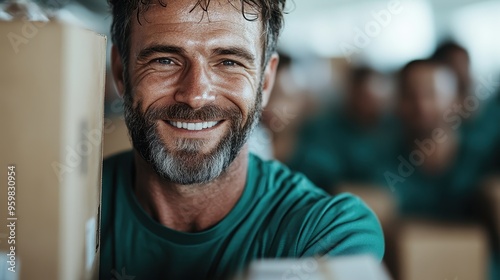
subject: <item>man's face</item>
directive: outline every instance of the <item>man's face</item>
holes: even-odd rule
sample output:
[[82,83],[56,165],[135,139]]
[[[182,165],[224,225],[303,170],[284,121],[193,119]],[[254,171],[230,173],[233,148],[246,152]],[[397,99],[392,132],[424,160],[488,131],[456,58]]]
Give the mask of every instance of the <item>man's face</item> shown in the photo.
[[235,158],[258,119],[262,105],[262,88],[266,83],[261,65],[263,53],[261,20],[248,21],[242,15],[240,10],[227,1],[212,1],[207,13],[193,1],[169,1],[167,7],[156,5],[150,7],[141,17],[142,26],[134,18],[131,22],[131,37],[128,86],[124,89],[131,98],[125,97],[126,119],[134,147],[159,175],[166,179],[179,184],[192,184],[208,182],[219,176]]

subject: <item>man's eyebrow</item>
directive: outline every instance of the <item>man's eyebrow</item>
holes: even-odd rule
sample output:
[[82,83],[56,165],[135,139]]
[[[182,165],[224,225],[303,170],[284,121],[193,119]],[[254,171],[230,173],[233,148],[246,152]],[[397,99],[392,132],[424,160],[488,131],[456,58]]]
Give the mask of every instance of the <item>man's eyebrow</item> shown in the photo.
[[254,62],[256,58],[255,57],[252,53],[245,49],[240,47],[229,47],[227,48],[217,48],[213,50],[213,54],[216,55],[230,55],[239,57],[245,60],[250,63]]
[[137,57],[138,60],[144,60],[148,58],[152,55],[158,53],[182,54],[186,53],[185,52],[183,48],[175,46],[167,45],[152,45],[154,46],[147,47],[140,51]]

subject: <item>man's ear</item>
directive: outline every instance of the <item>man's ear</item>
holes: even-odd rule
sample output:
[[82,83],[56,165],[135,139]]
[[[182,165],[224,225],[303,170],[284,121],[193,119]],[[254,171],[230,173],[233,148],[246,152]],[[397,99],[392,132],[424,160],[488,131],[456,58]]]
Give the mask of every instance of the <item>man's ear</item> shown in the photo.
[[279,56],[276,52],[274,53],[273,53],[264,71],[263,81],[262,96],[262,107],[265,108],[269,100],[274,84],[276,78],[276,74],[279,61]]
[[111,67],[112,73],[114,80],[116,89],[119,95],[123,98],[125,88],[124,84],[123,69],[124,69],[120,54],[116,45],[113,45],[111,51]]

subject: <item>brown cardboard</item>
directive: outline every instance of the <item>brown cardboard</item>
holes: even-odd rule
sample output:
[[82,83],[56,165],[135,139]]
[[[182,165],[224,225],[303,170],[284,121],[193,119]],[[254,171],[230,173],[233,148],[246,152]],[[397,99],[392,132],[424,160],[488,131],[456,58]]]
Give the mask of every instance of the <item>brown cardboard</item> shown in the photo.
[[[10,234],[5,225],[8,216],[6,203],[7,185],[7,166],[14,164],[16,172],[16,259],[18,280],[43,279],[59,280],[78,279],[98,279],[98,235],[102,154],[103,103],[105,68],[106,38],[90,31],[59,23],[38,23],[18,21],[13,22],[0,22],[0,127],[2,132],[0,139],[0,189],[2,202],[0,206],[0,234]],[[0,240],[0,250],[5,251],[10,249],[4,238]]]
[[129,139],[127,127],[123,118],[116,117],[116,118],[105,119],[104,139],[103,144],[103,154],[104,158],[117,153],[128,150],[133,149]]
[[474,225],[459,225],[418,221],[413,221],[402,224],[398,231],[396,243],[397,243],[398,275],[397,279],[404,280],[439,279],[444,279],[453,280],[464,279],[487,280],[489,246],[486,232],[482,227]]

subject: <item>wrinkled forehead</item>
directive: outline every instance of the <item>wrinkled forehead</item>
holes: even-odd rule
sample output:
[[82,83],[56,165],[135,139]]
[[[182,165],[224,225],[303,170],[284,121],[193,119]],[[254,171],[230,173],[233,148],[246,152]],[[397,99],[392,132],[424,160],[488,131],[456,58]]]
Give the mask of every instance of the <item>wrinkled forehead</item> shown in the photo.
[[171,0],[167,1],[153,1],[145,8],[139,12],[136,10],[132,19],[137,18],[138,20],[131,20],[131,32],[143,32],[151,26],[164,26],[164,28],[174,30],[182,24],[184,29],[187,24],[195,29],[208,29],[220,27],[232,27],[232,31],[238,33],[247,33],[252,32],[258,35],[262,34],[262,22],[258,11],[253,7],[240,0],[213,0],[209,1],[197,0]]
[[[187,50],[196,48],[198,51],[202,48],[207,51],[219,48],[235,47],[246,50],[254,55],[256,59],[262,61],[264,53],[264,40],[262,22],[255,9],[247,5],[242,8],[242,1],[214,0],[209,1],[189,0],[185,1],[181,0],[168,1],[164,0],[167,5],[162,5],[156,1],[140,13],[134,12],[138,17],[133,16],[131,23],[131,57],[137,56],[141,49],[154,45],[173,45]],[[205,2],[209,2],[208,7]]]

